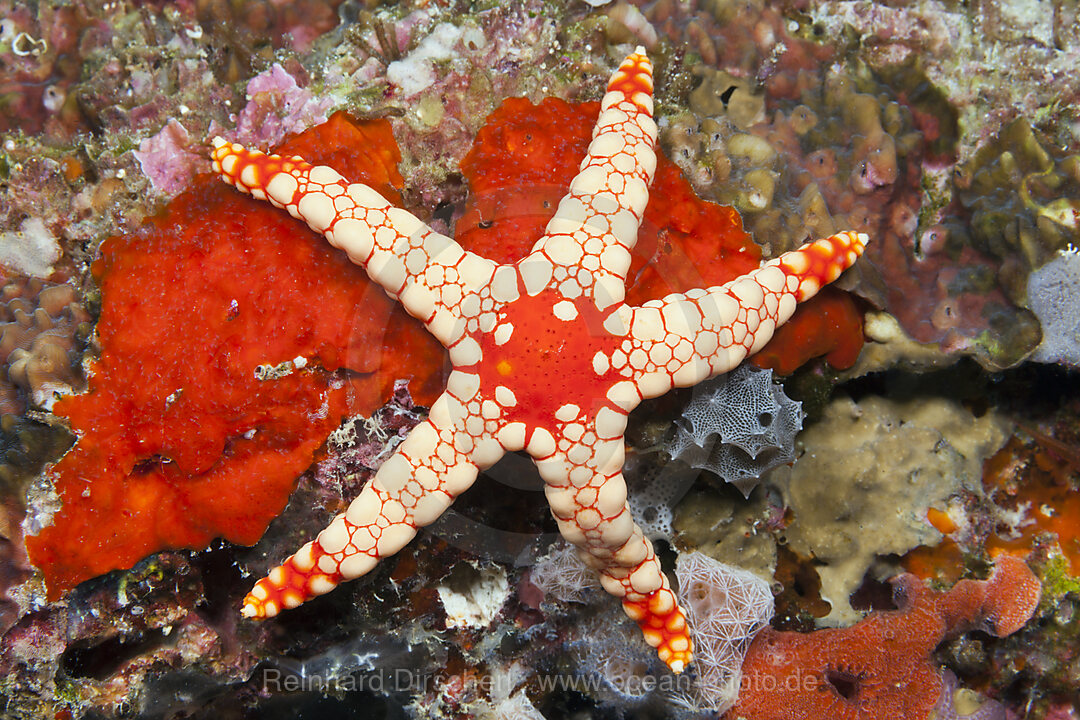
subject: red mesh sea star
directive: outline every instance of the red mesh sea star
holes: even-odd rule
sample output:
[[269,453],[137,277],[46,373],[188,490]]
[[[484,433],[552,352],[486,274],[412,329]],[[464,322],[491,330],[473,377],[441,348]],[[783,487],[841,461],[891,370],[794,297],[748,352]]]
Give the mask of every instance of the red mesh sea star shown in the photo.
[[453,368],[444,394],[348,508],[319,535],[253,587],[242,610],[248,617],[269,617],[370,571],[380,559],[399,551],[505,452],[523,450],[536,461],[559,529],[582,553],[672,671],[681,672],[693,655],[685,619],[650,544],[631,518],[622,473],[626,415],[643,400],[730,370],[762,346],[796,307],[852,264],[862,252],[867,236],[848,232],[802,246],[725,285],[679,293],[635,307],[624,304],[626,274],[656,164],[650,62],[639,47],[611,77],[588,152],[543,236],[523,260],[501,265],[469,252],[362,184],[349,184],[334,168],[311,165],[299,157],[270,156],[215,138],[214,168],[229,184],[287,210],[341,248],[448,349]]

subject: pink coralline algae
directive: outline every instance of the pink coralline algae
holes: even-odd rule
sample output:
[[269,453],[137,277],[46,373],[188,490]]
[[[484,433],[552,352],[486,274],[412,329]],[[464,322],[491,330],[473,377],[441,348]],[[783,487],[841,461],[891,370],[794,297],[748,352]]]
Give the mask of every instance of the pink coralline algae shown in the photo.
[[[329,98],[319,98],[298,83],[296,78],[279,63],[274,63],[269,69],[253,77],[245,87],[248,101],[236,120],[236,129],[231,135],[246,142],[267,146],[277,145],[288,137],[325,122],[332,102]],[[193,146],[188,130],[174,118],[170,118],[158,133],[140,142],[139,149],[133,153],[155,190],[169,196],[180,192],[194,175],[205,168],[205,154],[201,148]],[[295,72],[303,74],[298,67]]]
[[169,119],[160,132],[141,142],[138,150],[133,153],[138,161],[144,174],[149,178],[154,189],[166,195],[174,195],[184,188],[195,173],[202,169],[205,164],[201,154],[197,150],[191,148],[191,138],[186,128],[174,119]]
[[248,101],[236,122],[236,131],[229,135],[240,142],[255,144],[263,147],[276,145],[290,135],[301,132],[309,127],[325,122],[332,102],[329,98],[319,98],[298,83],[296,77],[278,63],[274,63],[269,69],[252,78],[248,83],[246,89]]

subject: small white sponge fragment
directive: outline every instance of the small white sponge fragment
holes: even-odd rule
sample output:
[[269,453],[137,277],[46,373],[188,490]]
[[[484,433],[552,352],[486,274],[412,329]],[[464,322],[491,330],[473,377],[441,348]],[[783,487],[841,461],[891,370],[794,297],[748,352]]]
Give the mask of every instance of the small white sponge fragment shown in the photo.
[[564,603],[587,603],[596,599],[600,585],[596,571],[585,564],[580,558],[578,548],[561,540],[554,543],[548,553],[538,559],[530,570],[530,581],[549,597]]
[[468,628],[485,628],[493,622],[511,593],[505,571],[495,565],[479,567],[469,563],[459,563],[449,575],[435,587],[446,612],[446,625],[448,629],[459,627]]

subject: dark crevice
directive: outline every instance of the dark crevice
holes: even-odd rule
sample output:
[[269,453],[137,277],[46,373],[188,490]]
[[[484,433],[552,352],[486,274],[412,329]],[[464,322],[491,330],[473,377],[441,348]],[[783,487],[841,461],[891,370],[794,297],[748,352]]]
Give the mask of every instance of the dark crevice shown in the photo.
[[101,682],[111,677],[132,660],[153,650],[170,641],[168,635],[160,629],[149,630],[132,637],[115,636],[93,645],[75,643],[64,652],[61,658],[61,668],[69,678],[87,678]]
[[894,586],[889,582],[875,579],[868,573],[861,584],[850,596],[850,603],[853,608],[862,612],[868,612],[872,610],[883,611],[897,610],[898,608],[894,600]]
[[207,550],[194,555],[191,560],[192,565],[198,570],[202,578],[205,601],[200,613],[209,621],[215,623],[236,612],[235,599],[232,594],[236,588],[245,585],[245,580],[235,559],[235,548],[229,543],[219,539],[213,542]]
[[847,672],[836,670],[827,670],[825,674],[825,679],[840,696],[846,700],[850,701],[854,701],[859,692],[861,684],[861,679],[857,676]]

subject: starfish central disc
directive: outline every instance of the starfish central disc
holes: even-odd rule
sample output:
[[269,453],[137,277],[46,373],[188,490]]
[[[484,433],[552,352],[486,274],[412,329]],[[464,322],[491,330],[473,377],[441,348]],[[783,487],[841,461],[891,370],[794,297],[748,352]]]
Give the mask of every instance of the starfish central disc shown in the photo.
[[620,341],[602,326],[606,315],[585,299],[567,300],[554,290],[547,290],[535,296],[523,296],[502,309],[493,333],[479,334],[476,338],[481,348],[483,359],[473,367],[460,369],[477,373],[480,378],[480,390],[485,396],[494,397],[505,394],[499,387],[512,391],[515,403],[505,409],[505,422],[523,422],[527,428],[526,443],[533,429],[554,427],[559,409],[569,405],[575,406],[592,418],[603,405],[608,389],[621,378],[612,370],[608,359]]

